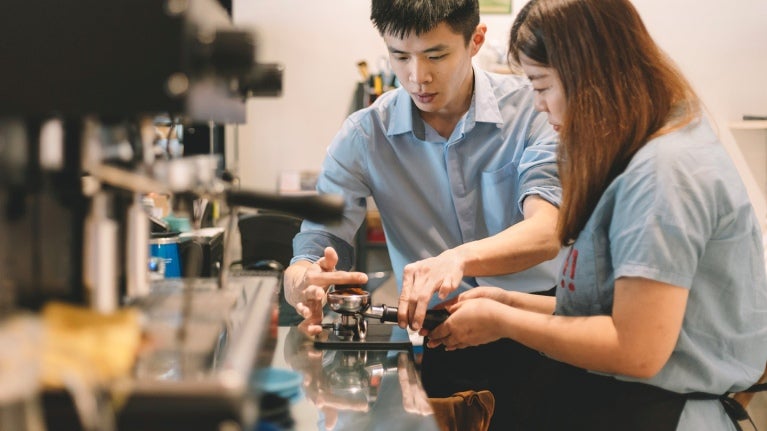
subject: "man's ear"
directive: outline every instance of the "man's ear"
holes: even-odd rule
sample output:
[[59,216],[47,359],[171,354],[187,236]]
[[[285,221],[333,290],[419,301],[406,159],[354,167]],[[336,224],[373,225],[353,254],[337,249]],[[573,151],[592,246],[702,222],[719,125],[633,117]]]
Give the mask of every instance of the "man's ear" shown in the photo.
[[485,42],[486,38],[487,27],[485,23],[481,23],[477,25],[470,41],[471,49],[471,54],[472,56],[476,55]]

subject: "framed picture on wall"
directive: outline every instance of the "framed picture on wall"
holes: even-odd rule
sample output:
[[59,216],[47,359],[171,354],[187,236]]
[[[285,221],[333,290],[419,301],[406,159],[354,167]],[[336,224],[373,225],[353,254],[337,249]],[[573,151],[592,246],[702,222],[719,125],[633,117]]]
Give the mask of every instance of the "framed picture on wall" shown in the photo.
[[511,13],[512,9],[512,0],[479,0],[480,13],[487,14],[507,14]]

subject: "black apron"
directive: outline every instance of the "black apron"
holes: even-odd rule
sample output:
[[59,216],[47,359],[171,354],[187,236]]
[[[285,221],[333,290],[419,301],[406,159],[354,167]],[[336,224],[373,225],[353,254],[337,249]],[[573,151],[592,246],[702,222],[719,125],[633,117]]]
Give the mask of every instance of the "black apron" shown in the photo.
[[[473,348],[445,352],[443,348],[424,349],[422,381],[429,397],[446,397],[456,392],[469,389],[478,390],[489,389],[496,398],[495,411],[490,424],[490,430],[516,431],[675,431],[687,400],[693,399],[719,400],[738,431],[742,430],[739,421],[750,421],[750,417],[744,408],[727,394],[722,395],[699,393],[681,394],[643,383],[621,381],[609,376],[599,375],[549,358],[511,340],[506,339]],[[767,384],[757,384],[743,392],[757,392],[767,390]]]
[[[435,349],[424,348],[421,377],[425,389],[429,397],[446,397],[464,390],[489,390],[495,395],[495,411],[490,424],[490,431],[617,431],[675,431],[687,399],[705,399],[720,400],[737,431],[742,431],[738,421],[751,420],[745,409],[727,394],[719,395],[698,393],[680,394],[642,383],[620,381],[612,377],[599,375],[549,358],[513,340],[502,339],[489,344],[446,352],[442,346]],[[755,392],[767,389],[767,384],[757,384],[746,390]],[[536,293],[547,296],[555,296],[556,286],[550,290]]]
[[[421,370],[421,380],[427,395],[432,398],[441,398],[448,397],[455,393],[470,390],[478,391],[488,390],[493,393],[495,400],[495,410],[489,426],[489,431],[519,431],[536,430],[537,427],[528,428],[524,421],[533,399],[530,395],[532,391],[542,386],[550,387],[550,383],[530,376],[546,376],[537,371],[547,358],[543,357],[540,353],[510,339],[502,339],[491,343],[447,352],[442,346],[433,349],[425,346],[428,340],[424,340],[424,349]],[[555,296],[556,286],[549,290],[535,293],[540,295]]]
[[489,431],[525,431],[529,429],[520,422],[520,411],[525,413],[527,404],[530,400],[529,391],[530,385],[542,382],[530,382],[529,377],[541,363],[542,356],[536,351],[509,339],[503,339],[492,343],[446,352],[443,347],[433,348],[424,347],[421,371],[421,381],[429,398],[445,398],[462,391],[471,390],[477,391],[488,390],[493,393],[495,400],[495,410],[489,425]]
[[[542,366],[537,369],[539,373],[547,373],[545,380],[551,383],[556,380],[553,391],[539,390],[535,395],[542,404],[527,407],[534,411],[527,420],[528,430],[570,430],[607,431],[616,430],[639,431],[675,431],[687,400],[692,399],[717,400],[723,404],[725,410],[735,426],[736,430],[742,430],[738,421],[750,420],[748,413],[741,405],[727,394],[722,395],[699,393],[680,394],[643,383],[621,381],[609,376],[598,375],[573,366],[546,358]],[[765,390],[764,385],[755,385],[747,391]]]

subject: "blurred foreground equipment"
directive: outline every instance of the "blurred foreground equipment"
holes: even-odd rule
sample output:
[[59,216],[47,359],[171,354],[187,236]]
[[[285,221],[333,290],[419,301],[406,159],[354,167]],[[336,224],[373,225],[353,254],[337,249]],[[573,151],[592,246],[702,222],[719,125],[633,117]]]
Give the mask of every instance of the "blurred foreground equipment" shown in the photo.
[[[267,207],[330,220],[341,215],[341,201],[331,198],[281,201],[276,196],[242,190],[218,178],[216,155],[173,158],[170,132],[161,158],[155,150],[158,117],[173,125],[242,123],[245,119],[246,97],[279,95],[282,88],[282,67],[256,62],[256,36],[251,30],[235,27],[226,11],[215,0],[78,0],[58,3],[45,0],[6,0],[0,6],[0,96],[0,319],[0,323],[24,311],[44,312],[48,330],[59,342],[41,369],[50,386],[66,388],[65,396],[49,390],[42,396],[46,418],[55,418],[56,429],[182,429],[218,429],[223,422],[246,425],[254,419],[258,393],[246,383],[265,339],[269,337],[279,278],[264,274],[234,274],[230,277],[150,282],[148,269],[150,221],[142,200],[149,192],[172,196],[179,202],[203,198],[230,206]],[[136,349],[136,326],[140,322],[141,348]],[[0,399],[0,408],[13,405],[18,400]],[[103,349],[129,339],[124,349]],[[130,371],[127,379],[112,378]],[[76,376],[91,375],[93,381]]]

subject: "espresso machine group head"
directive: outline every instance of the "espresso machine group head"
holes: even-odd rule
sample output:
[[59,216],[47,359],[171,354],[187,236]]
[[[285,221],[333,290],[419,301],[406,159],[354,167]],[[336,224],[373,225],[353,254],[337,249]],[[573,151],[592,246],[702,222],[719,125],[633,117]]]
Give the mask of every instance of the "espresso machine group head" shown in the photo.
[[[126,358],[133,359],[128,383],[119,390],[121,402],[99,403],[96,394],[80,403],[83,391],[75,390],[76,403],[43,403],[57,429],[80,429],[69,425],[71,405],[77,410],[108,410],[119,404],[118,429],[229,429],[232,420],[249,430],[253,423],[257,394],[248,381],[270,335],[280,277],[270,274],[235,274],[229,279],[194,278],[149,280],[150,220],[142,199],[151,192],[180,201],[184,196],[219,202],[230,208],[230,221],[235,221],[237,205],[285,211],[320,220],[340,218],[344,202],[336,197],[313,196],[288,198],[245,190],[219,177],[217,155],[156,154],[158,118],[176,125],[243,123],[246,119],[246,97],[279,95],[282,88],[282,66],[258,63],[254,31],[233,25],[231,18],[217,0],[9,0],[0,2],[0,192],[0,323],[31,310],[45,317],[48,306],[61,301],[76,305],[68,316],[88,315],[86,324],[98,335],[98,321],[124,311],[141,313],[142,318],[131,321],[145,342],[138,351],[127,349]],[[66,354],[87,373],[92,369],[76,348],[85,345],[98,353],[105,343],[72,343]],[[223,254],[232,235],[226,231]],[[219,274],[229,272],[225,258]],[[65,369],[53,369],[54,373],[73,374]],[[171,134],[166,135],[166,148],[170,148]],[[72,337],[88,337],[77,330]]]
[[[246,96],[279,94],[282,87],[282,66],[256,62],[256,36],[252,30],[234,26],[225,9],[214,0],[80,0],[73,2],[52,2],[44,0],[10,0],[0,5],[0,57],[5,65],[0,72],[0,284],[0,316],[10,308],[37,308],[51,299],[78,303],[101,302],[106,309],[115,303],[124,284],[142,284],[145,280],[131,280],[144,263],[146,244],[130,244],[143,235],[147,222],[136,223],[140,235],[129,234],[140,199],[137,194],[151,192],[183,192],[158,174],[153,151],[155,118],[168,116],[181,122],[244,123]],[[198,194],[213,182],[187,181],[181,187],[191,184]]]

